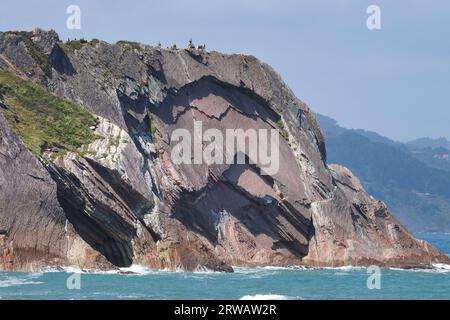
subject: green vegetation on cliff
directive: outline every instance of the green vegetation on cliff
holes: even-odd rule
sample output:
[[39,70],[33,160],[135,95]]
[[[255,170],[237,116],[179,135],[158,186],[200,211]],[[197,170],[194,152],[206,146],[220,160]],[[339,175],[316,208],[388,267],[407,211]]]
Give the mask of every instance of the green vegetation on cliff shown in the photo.
[[276,122],[276,123],[279,129],[280,129],[280,133],[283,138],[288,142],[289,142],[289,134],[282,120],[281,119]]
[[128,46],[134,49],[140,50],[140,44],[138,42],[130,41],[120,40],[119,42],[118,40],[116,44],[120,46]]
[[[69,40],[66,42],[64,42],[60,41],[59,44],[60,47],[67,52],[73,54],[75,51],[80,49],[85,45],[89,43],[87,40],[83,39],[78,39],[80,40]],[[98,41],[93,40],[92,43],[93,44],[97,43]]]
[[30,55],[38,64],[43,72],[46,73],[49,71],[48,58],[34,43],[32,39],[33,33],[34,32],[22,31],[10,31],[9,34],[13,34],[20,37],[25,45]]
[[0,71],[0,109],[7,120],[28,148],[37,156],[42,156],[45,149],[50,149],[58,154],[68,151],[75,151],[83,145],[90,143],[97,138],[90,128],[96,124],[95,116],[80,106],[50,93],[30,81],[22,79],[5,71]]

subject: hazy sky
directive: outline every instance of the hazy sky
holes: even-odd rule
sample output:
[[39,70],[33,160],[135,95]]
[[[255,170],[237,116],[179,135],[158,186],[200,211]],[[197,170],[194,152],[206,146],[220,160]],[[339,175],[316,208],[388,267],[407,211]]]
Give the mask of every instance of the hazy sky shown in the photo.
[[[401,141],[425,136],[450,138],[450,0],[414,0],[408,1],[354,0],[302,1],[242,0],[120,1],[42,0],[38,1],[2,0],[0,15],[0,30],[30,30],[35,27],[57,30],[61,38],[98,38],[111,42],[124,39],[154,44],[159,41],[166,46],[176,43],[180,47],[185,47],[189,38],[193,38],[194,42],[207,44],[207,48],[227,52],[251,54],[272,65],[282,76],[298,97],[310,105],[313,110],[335,118],[342,126],[373,130]],[[381,7],[381,30],[371,31],[366,28],[366,9],[371,3]],[[66,28],[66,9],[71,3],[81,7],[81,30],[72,31]]]

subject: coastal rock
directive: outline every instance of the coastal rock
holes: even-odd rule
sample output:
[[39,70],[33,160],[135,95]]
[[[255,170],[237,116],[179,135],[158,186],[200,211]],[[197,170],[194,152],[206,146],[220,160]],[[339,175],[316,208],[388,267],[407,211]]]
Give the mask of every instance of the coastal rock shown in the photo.
[[[170,270],[210,270],[232,271],[232,266],[291,265],[340,266],[344,265],[427,266],[434,262],[448,263],[449,259],[425,242],[417,240],[392,215],[384,204],[367,195],[356,177],[343,167],[326,165],[325,140],[310,108],[297,98],[272,68],[251,56],[214,52],[166,49],[123,41],[113,45],[102,41],[61,43],[55,33],[40,30],[32,33],[0,33],[0,69],[37,83],[49,92],[80,105],[95,115],[98,124],[89,127],[96,137],[91,143],[60,155],[48,149],[47,162],[28,151],[24,143],[0,113],[1,144],[0,149],[0,250],[0,268],[8,270],[30,270],[32,265],[78,264],[85,268],[125,267],[135,264]],[[193,133],[195,121],[201,121],[204,131],[213,128],[223,133],[229,128],[279,130],[280,168],[274,175],[263,175],[264,168],[253,164],[177,164],[170,158],[176,144],[169,138],[176,129],[185,129]],[[3,109],[8,108],[8,99],[3,99]],[[45,57],[45,65],[37,57]]]
[[56,184],[43,164],[38,161],[11,130],[2,114],[0,114],[0,269],[17,271],[26,270],[38,270],[50,266],[78,264],[83,267],[110,266],[110,264],[95,251],[77,234],[68,220],[57,199]]
[[[395,265],[407,268],[416,267],[423,268],[438,260],[448,261],[440,252],[424,241],[416,240],[412,234],[390,213],[384,203],[375,199],[366,193],[358,179],[345,167],[338,165],[330,165],[329,167],[337,186],[334,195],[330,198],[313,204],[313,217],[315,233],[311,239],[309,255],[303,259],[306,263],[311,264],[335,266],[350,265],[369,265],[388,266]],[[338,214],[341,212],[348,212],[348,215]]]

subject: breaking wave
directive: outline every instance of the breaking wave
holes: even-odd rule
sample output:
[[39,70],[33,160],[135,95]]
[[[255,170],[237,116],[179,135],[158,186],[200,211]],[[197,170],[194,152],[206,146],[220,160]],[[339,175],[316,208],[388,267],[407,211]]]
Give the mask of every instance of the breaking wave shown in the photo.
[[435,263],[436,264],[432,264],[432,267],[428,269],[418,268],[409,269],[397,268],[392,267],[388,269],[398,271],[415,272],[434,273],[450,273],[450,266],[449,264]]
[[347,266],[333,267],[319,267],[314,269],[318,269],[331,270],[343,271],[347,271],[362,270],[367,269],[367,267],[358,266],[354,266],[348,265]]
[[222,273],[207,268],[203,266],[199,266],[193,271],[188,271],[181,267],[177,267],[175,270],[167,269],[152,269],[138,264],[134,264],[129,267],[126,267],[109,270],[89,269],[83,269],[77,266],[63,266],[46,268],[43,272],[57,272],[76,273],[99,274],[113,274],[136,275],[158,274],[177,273],[190,273],[201,274]]
[[[223,272],[211,270],[203,266],[199,266],[193,271],[188,271],[181,267],[174,269],[153,269],[140,265],[134,264],[129,267],[119,268],[111,270],[87,269],[83,269],[77,266],[69,266],[51,267],[47,268],[42,272],[57,272],[76,273],[101,274],[139,275],[176,273],[197,274],[224,274]],[[239,274],[246,275],[252,278],[259,278],[276,274],[285,271],[306,271],[329,270],[336,271],[335,275],[340,276],[347,275],[352,271],[365,270],[367,267],[346,265],[348,266],[332,267],[320,267],[298,266],[288,266],[284,267],[280,266],[246,267],[233,266],[234,273]],[[420,272],[443,273],[450,273],[450,264],[445,264],[437,263],[432,265],[429,269],[419,268],[411,269],[391,267],[389,270],[397,271]],[[2,284],[0,281],[0,288]]]
[[246,274],[251,273],[255,273],[263,271],[286,271],[301,270],[305,270],[312,269],[307,267],[301,266],[286,266],[288,267],[274,266],[254,267],[247,267],[233,266],[233,269],[235,273],[241,273]]
[[445,270],[450,271],[450,266],[449,264],[445,264],[437,263],[432,265],[434,269],[435,268],[439,270]]
[[130,267],[114,269],[112,270],[86,269],[83,269],[77,266],[64,266],[47,268],[44,272],[57,272],[76,273],[99,274],[136,274],[141,275],[158,272],[156,270],[147,268],[143,266],[137,265],[131,265]]

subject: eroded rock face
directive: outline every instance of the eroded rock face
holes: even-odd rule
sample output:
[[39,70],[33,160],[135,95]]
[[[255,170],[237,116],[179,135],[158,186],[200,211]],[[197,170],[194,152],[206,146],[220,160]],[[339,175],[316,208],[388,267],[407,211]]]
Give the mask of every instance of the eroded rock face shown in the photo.
[[26,148],[10,128],[0,112],[0,269],[9,270],[38,270],[50,266],[73,264],[88,268],[97,266],[104,267],[113,267],[95,251],[75,232],[57,198],[56,185],[46,168]]
[[363,189],[360,182],[347,168],[337,165],[331,165],[330,170],[336,184],[336,188],[331,198],[313,203],[313,217],[315,233],[310,242],[310,249],[308,256],[303,259],[305,263],[311,264],[336,266],[337,265],[375,265],[384,266],[397,265],[405,267],[420,267],[441,259],[447,260],[441,253],[424,241],[416,240],[412,234],[389,212],[385,204],[368,195]]
[[[421,266],[436,262],[448,262],[448,258],[424,242],[416,240],[389,212],[384,204],[367,195],[356,178],[344,167],[325,165],[326,152],[322,134],[309,108],[298,99],[270,67],[251,56],[229,55],[213,52],[162,49],[139,44],[109,44],[101,41],[83,44],[74,49],[59,41],[55,33],[35,30],[31,39],[41,54],[47,57],[48,68],[45,72],[18,34],[0,33],[0,68],[37,82],[51,92],[81,105],[98,116],[98,125],[93,129],[99,138],[76,154],[69,152],[45,166],[30,153],[0,114],[0,250],[0,269],[27,269],[48,264],[78,264],[84,267],[106,268],[128,266],[135,263],[157,268],[194,270],[203,268],[231,271],[231,265],[313,265],[317,266],[362,265]],[[275,129],[280,131],[280,168],[274,175],[263,175],[259,166],[251,164],[175,164],[170,156],[175,144],[170,137],[175,129],[193,131],[194,121],[202,121],[203,130],[213,128],[223,132],[228,128],[257,129]]]

